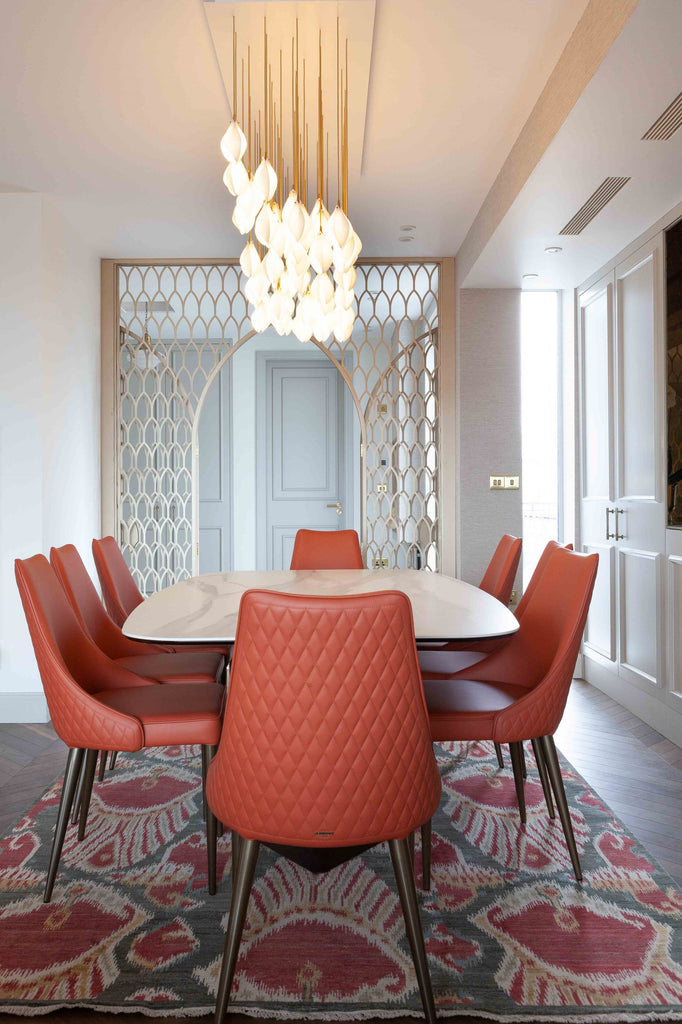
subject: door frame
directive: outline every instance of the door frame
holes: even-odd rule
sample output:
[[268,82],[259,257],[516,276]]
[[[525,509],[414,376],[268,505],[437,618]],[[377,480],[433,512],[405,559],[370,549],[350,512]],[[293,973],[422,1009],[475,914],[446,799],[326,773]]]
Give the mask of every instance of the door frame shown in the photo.
[[355,409],[352,397],[339,370],[323,352],[289,352],[281,350],[262,350],[256,353],[256,379],[255,383],[256,407],[255,435],[256,443],[256,568],[264,571],[267,565],[268,542],[267,531],[267,473],[268,469],[267,438],[271,412],[268,402],[268,367],[273,364],[310,363],[326,366],[330,363],[338,372],[338,425],[343,428],[339,433],[339,466],[342,476],[341,499],[346,514],[354,512],[353,472],[361,466],[354,466],[353,426]]

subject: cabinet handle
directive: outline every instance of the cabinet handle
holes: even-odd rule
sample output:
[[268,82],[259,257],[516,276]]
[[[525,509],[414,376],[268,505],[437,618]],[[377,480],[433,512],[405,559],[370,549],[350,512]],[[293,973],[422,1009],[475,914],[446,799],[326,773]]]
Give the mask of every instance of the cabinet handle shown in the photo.
[[336,509],[337,516],[341,516],[343,511],[342,503],[340,501],[332,504],[327,504],[326,508],[332,508]]
[[619,533],[619,515],[625,515],[625,509],[615,509],[615,532],[614,539],[618,540],[625,539],[625,533]]
[[606,512],[606,538],[607,540],[616,538],[616,534],[610,532],[610,515],[614,513],[614,509],[606,507],[605,514]]

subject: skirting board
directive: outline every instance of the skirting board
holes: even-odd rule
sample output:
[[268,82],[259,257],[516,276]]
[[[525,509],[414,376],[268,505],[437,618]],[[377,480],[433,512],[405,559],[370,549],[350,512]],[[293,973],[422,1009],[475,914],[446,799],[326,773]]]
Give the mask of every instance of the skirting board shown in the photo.
[[682,747],[682,716],[661,700],[631,685],[625,680],[588,657],[583,657],[584,667],[583,678],[626,708],[647,724],[677,745]]
[[0,692],[0,723],[45,723],[49,721],[49,715],[44,694],[40,692]]

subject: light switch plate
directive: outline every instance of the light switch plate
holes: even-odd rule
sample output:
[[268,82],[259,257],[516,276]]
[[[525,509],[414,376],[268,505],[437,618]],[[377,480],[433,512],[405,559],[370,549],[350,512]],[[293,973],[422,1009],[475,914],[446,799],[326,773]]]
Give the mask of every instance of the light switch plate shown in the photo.
[[511,476],[505,476],[505,489],[519,489],[520,483],[520,479],[518,475]]
[[490,489],[504,489],[505,485],[505,476],[490,476]]

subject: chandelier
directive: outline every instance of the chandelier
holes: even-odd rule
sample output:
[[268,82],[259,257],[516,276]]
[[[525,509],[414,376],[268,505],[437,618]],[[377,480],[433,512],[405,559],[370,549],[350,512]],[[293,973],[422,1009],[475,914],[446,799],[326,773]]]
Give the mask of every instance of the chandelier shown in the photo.
[[[238,91],[238,43],[234,16],[232,20],[232,119],[219,145],[227,163],[222,181],[235,200],[232,221],[240,234],[249,236],[239,261],[247,280],[245,292],[251,306],[250,317],[254,330],[260,333],[272,326],[282,336],[293,332],[299,340],[325,342],[333,336],[340,344],[350,339],[355,317],[354,309],[355,263],[363,246],[348,217],[348,40],[344,41],[344,64],[342,68],[339,17],[336,21],[336,116],[334,145],[336,180],[335,206],[330,214],[330,143],[323,105],[322,29],[318,35],[316,116],[311,126],[306,113],[306,58],[300,59],[298,18],[292,33],[290,67],[291,108],[284,117],[283,78],[284,53],[280,48],[278,64],[274,69],[269,59],[267,18],[263,19],[262,62],[262,110],[252,111],[251,72],[251,45],[241,57],[241,87]],[[315,140],[314,165],[310,160],[310,139]],[[311,210],[308,200],[316,196]]]

